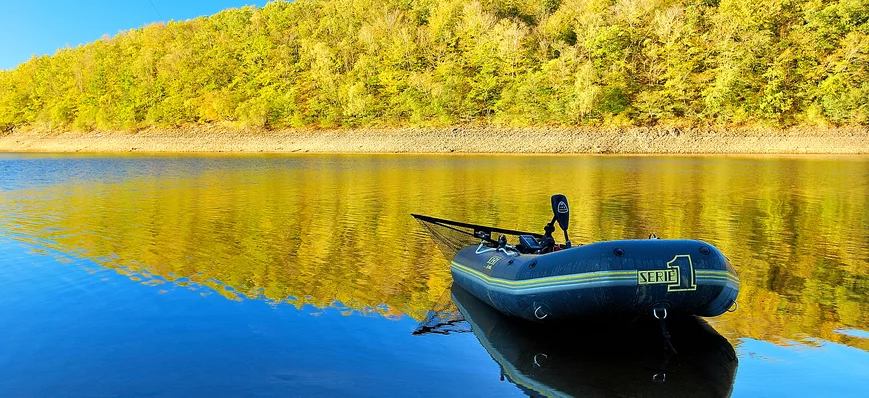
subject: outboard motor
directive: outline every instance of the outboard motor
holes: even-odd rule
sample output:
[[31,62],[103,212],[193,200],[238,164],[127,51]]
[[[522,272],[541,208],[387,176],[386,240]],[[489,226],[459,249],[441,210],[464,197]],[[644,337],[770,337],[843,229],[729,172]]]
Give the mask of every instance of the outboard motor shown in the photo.
[[546,248],[552,248],[556,245],[552,234],[555,230],[556,221],[563,231],[564,232],[565,244],[566,248],[570,248],[572,244],[568,237],[567,231],[569,224],[569,207],[567,199],[563,194],[556,194],[551,197],[551,203],[554,216],[550,223],[547,224],[544,228],[545,235],[541,241],[542,246]]

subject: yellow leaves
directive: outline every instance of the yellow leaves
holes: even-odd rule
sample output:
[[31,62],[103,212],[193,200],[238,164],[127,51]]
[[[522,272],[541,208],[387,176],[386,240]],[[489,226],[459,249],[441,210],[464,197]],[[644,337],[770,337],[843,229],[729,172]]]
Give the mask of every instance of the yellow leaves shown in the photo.
[[550,18],[555,25],[560,25],[569,26],[576,30],[577,35],[584,36],[587,31],[591,35],[597,26],[605,25],[609,13],[608,11],[611,4],[610,0],[564,0],[561,4],[556,12]]
[[615,19],[620,21],[631,27],[637,26],[645,24],[649,16],[656,9],[667,3],[665,1],[655,0],[617,0],[610,9]]
[[685,23],[684,14],[684,10],[680,4],[674,4],[674,5],[654,13],[652,30],[659,40],[666,42],[671,42],[677,40],[681,33],[682,28]]
[[768,29],[776,22],[776,18],[791,1],[789,0],[766,0],[762,1],[750,0],[721,0],[719,4],[718,22],[725,22],[733,24],[745,30],[757,30]]
[[[320,124],[354,126],[383,124],[445,124],[459,120],[485,122],[508,119],[520,124],[626,123],[683,120],[693,123],[760,123],[787,124],[865,123],[869,118],[869,37],[860,26],[865,0],[835,2],[722,0],[719,5],[678,0],[592,0],[374,1],[311,0],[295,2],[271,2],[262,8],[229,9],[207,18],[150,25],[77,48],[62,49],[52,57],[35,58],[10,71],[0,92],[0,125],[4,127],[37,123],[83,127],[138,128],[158,123],[177,124],[235,118],[238,106],[259,125],[263,109],[270,108],[267,124],[279,126]],[[572,77],[585,75],[590,61],[597,80],[594,87]],[[266,104],[255,104],[265,86],[277,91]]]
[[368,93],[365,87],[361,82],[358,82],[348,87],[346,95],[347,99],[343,108],[345,117],[354,118],[359,118],[367,116],[368,105],[374,100]]
[[335,69],[335,52],[325,43],[321,42],[317,42],[310,48],[311,58],[311,71],[314,77],[321,83],[328,83],[331,81],[331,77]]
[[457,28],[461,35],[474,39],[480,37],[493,28],[498,21],[494,15],[484,10],[479,1],[474,1],[464,5],[461,20]]
[[869,63],[869,37],[866,33],[854,31],[845,36],[840,43],[841,47],[833,54],[828,62],[829,65],[827,69],[835,73],[844,73],[849,72],[857,74],[865,75],[869,74],[867,70],[867,63]]
[[529,32],[526,26],[515,23],[501,20],[498,24],[493,33],[499,38],[498,49],[500,58],[505,61],[509,68],[510,74],[515,77],[520,63],[526,59],[526,57],[522,50],[524,42]]
[[448,0],[438,4],[432,11],[428,21],[429,31],[433,36],[435,41],[441,44],[451,44],[456,36],[455,30],[460,21],[464,2],[460,0]]
[[591,114],[600,95],[601,90],[599,85],[596,84],[597,80],[597,76],[593,64],[588,60],[577,72],[574,87],[574,100],[571,107],[579,119],[577,122]]
[[217,122],[229,120],[234,116],[235,107],[232,97],[229,93],[221,91],[216,91],[212,92],[207,92],[196,101],[196,106],[199,111],[199,120],[203,122]]

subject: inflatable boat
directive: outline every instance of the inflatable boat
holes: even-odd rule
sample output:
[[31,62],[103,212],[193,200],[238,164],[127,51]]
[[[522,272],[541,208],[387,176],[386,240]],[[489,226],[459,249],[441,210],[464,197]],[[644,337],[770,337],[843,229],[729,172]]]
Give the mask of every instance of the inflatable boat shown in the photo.
[[[663,240],[650,235],[650,239],[608,241],[574,246],[568,238],[569,210],[567,199],[562,195],[554,195],[551,200],[554,217],[544,228],[543,234],[470,224],[414,214],[415,218],[426,228],[447,256],[452,256],[451,273],[456,283],[481,300],[504,314],[538,322],[568,321],[593,316],[630,316],[649,315],[662,320],[672,313],[713,317],[735,308],[739,285],[739,279],[728,259],[714,245],[698,240]],[[552,236],[557,221],[564,233],[564,244],[558,244]]]

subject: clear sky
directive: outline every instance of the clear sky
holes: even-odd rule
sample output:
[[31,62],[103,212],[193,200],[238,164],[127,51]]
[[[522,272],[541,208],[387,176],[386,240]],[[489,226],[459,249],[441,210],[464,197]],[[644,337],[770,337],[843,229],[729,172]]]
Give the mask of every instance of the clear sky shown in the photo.
[[264,7],[266,0],[0,0],[0,69],[10,69],[27,60],[33,55],[52,54],[58,49],[69,45],[73,47],[96,40],[106,34],[113,36],[120,31],[132,29],[157,21],[184,20],[203,15],[210,15],[224,9],[251,4]]

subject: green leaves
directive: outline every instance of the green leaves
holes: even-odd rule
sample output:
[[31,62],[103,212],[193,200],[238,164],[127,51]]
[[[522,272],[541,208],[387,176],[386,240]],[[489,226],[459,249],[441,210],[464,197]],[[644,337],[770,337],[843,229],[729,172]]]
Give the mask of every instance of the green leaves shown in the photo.
[[52,57],[35,58],[10,71],[0,71],[0,130],[31,124],[45,128],[122,129],[201,123],[219,123],[242,127],[433,125],[473,122],[519,125],[696,123],[788,125],[799,124],[863,124],[869,122],[869,7],[869,0],[721,0],[489,0],[473,1],[391,0],[381,1],[301,0],[226,10],[210,17],[146,26],[76,48],[61,49]]

